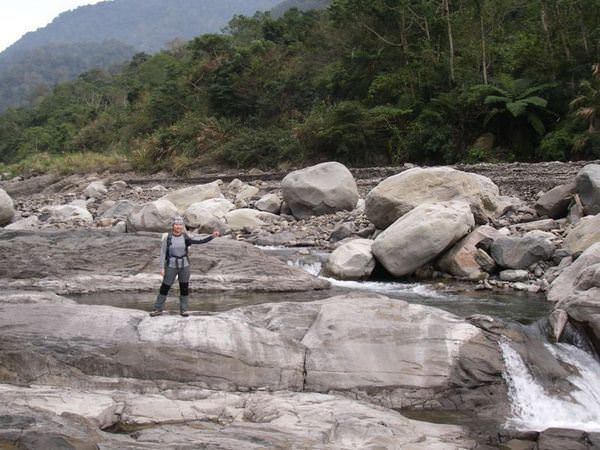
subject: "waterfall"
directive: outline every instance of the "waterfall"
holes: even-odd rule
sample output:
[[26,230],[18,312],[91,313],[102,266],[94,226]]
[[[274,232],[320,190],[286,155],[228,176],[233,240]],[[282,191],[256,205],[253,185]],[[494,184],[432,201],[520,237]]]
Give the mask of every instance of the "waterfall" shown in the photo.
[[500,344],[505,364],[505,371],[504,376],[508,385],[512,411],[512,416],[508,421],[507,425],[520,430],[532,430],[541,431],[551,427],[570,428],[588,431],[600,431],[600,364],[589,354],[571,345],[565,344],[545,344],[553,355],[561,362],[569,365],[576,369],[575,374],[569,376],[568,381],[574,386],[574,390],[567,396],[561,398],[548,394],[540,383],[536,381],[519,354],[513,349],[508,341],[502,340]]

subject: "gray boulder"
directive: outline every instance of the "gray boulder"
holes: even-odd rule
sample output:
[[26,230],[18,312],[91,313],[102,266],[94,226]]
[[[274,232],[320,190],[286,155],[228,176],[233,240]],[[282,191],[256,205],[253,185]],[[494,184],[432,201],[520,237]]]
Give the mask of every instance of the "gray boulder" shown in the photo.
[[3,229],[7,230],[30,230],[39,229],[42,223],[37,216],[29,216],[29,217],[18,220],[8,225]]
[[[580,286],[584,272],[589,268],[600,264],[600,243],[595,243],[583,252],[571,265],[564,269],[560,275],[551,283],[547,296],[548,300],[557,303],[565,302],[570,298],[574,296],[577,290],[587,291],[590,286],[587,282]],[[597,298],[600,302],[600,291],[596,291],[599,295]],[[584,286],[587,289],[577,289]]]
[[332,242],[337,242],[348,238],[354,234],[354,226],[352,222],[342,222],[344,223],[337,224],[332,231],[328,239]]
[[172,203],[176,208],[180,214],[183,214],[188,207],[195,203],[198,203],[211,198],[222,198],[219,181],[206,184],[180,189],[172,192],[160,198],[162,200],[166,200]]
[[282,201],[280,197],[276,194],[266,194],[258,200],[255,204],[255,208],[261,211],[268,212],[274,214],[279,214],[281,210]]
[[235,205],[247,205],[249,201],[255,197],[259,193],[259,188],[251,185],[246,184],[238,192],[235,197]]
[[347,280],[356,280],[365,279],[369,277],[374,269],[376,262],[371,250],[372,245],[374,241],[367,239],[355,239],[340,246],[331,253],[325,266],[325,273],[338,279]]
[[174,204],[163,198],[152,202],[138,206],[131,211],[127,218],[127,229],[130,231],[146,231],[165,232],[170,229],[171,218],[179,213]]
[[521,237],[514,237],[510,236],[497,238],[491,246],[491,255],[499,266],[512,269],[525,269],[537,262],[551,258],[557,246],[547,237],[539,232],[532,231]]
[[[235,205],[225,198],[214,198],[190,205],[186,210],[184,214],[184,219],[187,226],[193,228],[207,229],[214,226],[217,222],[224,223],[224,218],[227,213],[235,209]],[[220,228],[212,228],[216,230]]]
[[588,164],[578,174],[575,180],[577,192],[583,205],[585,214],[588,215],[594,215],[600,213],[600,164]]
[[591,246],[553,281],[547,295],[548,300],[556,303],[556,309],[566,311],[570,320],[576,323],[584,330],[595,349],[600,348],[600,242]]
[[570,230],[565,238],[564,243],[565,248],[572,254],[576,254],[584,251],[595,243],[600,242],[600,214],[593,216],[586,216],[581,219],[574,228]]
[[359,199],[357,186],[353,176],[345,166],[336,162],[327,162],[289,173],[282,181],[282,191],[283,199],[290,208],[295,217],[302,218],[332,213],[337,211],[346,210],[350,211],[354,209]]
[[499,275],[500,280],[505,281],[512,282],[527,281],[529,278],[529,273],[527,270],[517,269],[508,269],[500,272]]
[[87,198],[92,198],[99,199],[103,197],[107,194],[108,190],[104,182],[102,181],[93,181],[85,189],[84,193]]
[[190,207],[199,208],[216,217],[221,219],[229,212],[235,209],[235,205],[227,199],[223,198],[213,198],[191,205],[186,212],[190,211]]
[[535,202],[535,209],[539,216],[546,216],[553,219],[559,219],[567,216],[569,210],[569,206],[573,199],[573,195],[576,190],[575,182],[564,185],[559,185],[545,193]]
[[468,203],[461,201],[452,201],[444,203],[427,203],[418,206],[399,219],[376,238],[372,248],[373,253],[378,261],[393,275],[400,276],[411,274],[417,269],[433,260],[469,232],[474,227],[474,218]]
[[[357,393],[395,408],[419,405],[423,408],[442,406],[459,392],[467,394],[453,408],[463,409],[469,402],[468,397],[482,388],[498,382],[504,368],[498,347],[484,336],[481,330],[451,314],[437,309],[382,297],[356,295],[356,298],[335,298],[323,301],[314,321],[302,339],[302,344],[307,347],[305,390],[321,392],[342,391]],[[504,394],[500,394],[494,401],[501,399]],[[466,391],[473,388],[470,395]]]
[[54,221],[60,222],[71,223],[75,222],[90,223],[93,221],[93,216],[84,206],[80,206],[76,204],[64,204],[66,205],[47,206],[42,209],[42,213],[48,214]]
[[369,193],[366,199],[366,213],[370,221],[380,229],[384,229],[417,206],[424,203],[443,202],[454,200],[463,200],[469,204],[478,223],[484,223],[496,215],[499,204],[499,189],[489,178],[479,175],[460,171],[446,167],[427,168],[425,169],[416,167],[390,177],[383,181]]
[[119,200],[101,214],[101,218],[109,218],[126,220],[129,215],[138,207],[138,205],[128,200]]
[[471,233],[459,241],[437,261],[437,265],[440,270],[460,278],[479,279],[485,276],[486,269],[489,269],[489,264],[484,263],[485,269],[481,265],[481,255],[478,256],[481,245],[488,249],[494,240],[502,236],[496,229],[486,225],[478,227]]
[[0,187],[0,227],[9,224],[12,220],[15,214],[14,203],[11,197]]

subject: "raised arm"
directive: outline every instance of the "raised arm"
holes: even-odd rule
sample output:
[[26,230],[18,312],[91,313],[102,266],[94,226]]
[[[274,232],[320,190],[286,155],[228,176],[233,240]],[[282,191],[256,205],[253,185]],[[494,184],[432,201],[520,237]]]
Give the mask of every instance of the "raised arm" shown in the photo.
[[188,246],[194,244],[203,244],[209,242],[215,238],[216,237],[220,236],[220,234],[218,231],[214,231],[211,235],[205,238],[202,238],[194,239],[186,235],[186,246]]
[[202,244],[207,243],[214,239],[214,235],[213,237],[212,235],[205,238],[203,238],[195,239],[190,237],[188,242],[189,244],[188,245],[198,244]]

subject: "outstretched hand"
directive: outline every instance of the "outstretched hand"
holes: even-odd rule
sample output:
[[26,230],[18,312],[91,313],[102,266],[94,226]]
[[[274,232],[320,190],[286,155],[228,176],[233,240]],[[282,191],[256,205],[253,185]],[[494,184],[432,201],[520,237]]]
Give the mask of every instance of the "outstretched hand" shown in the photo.
[[220,232],[218,230],[214,230],[216,231],[213,231],[212,236],[215,237],[215,238],[220,236]]

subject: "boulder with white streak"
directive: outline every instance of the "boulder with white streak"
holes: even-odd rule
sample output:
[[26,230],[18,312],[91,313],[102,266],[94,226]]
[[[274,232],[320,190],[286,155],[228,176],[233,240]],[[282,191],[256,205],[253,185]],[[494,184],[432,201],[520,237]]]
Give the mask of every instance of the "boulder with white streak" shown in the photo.
[[392,274],[396,276],[409,275],[419,268],[433,260],[472,230],[474,226],[474,218],[469,204],[463,201],[452,201],[444,203],[427,203],[420,205],[401,217],[376,238],[372,248],[373,253],[378,261]]

